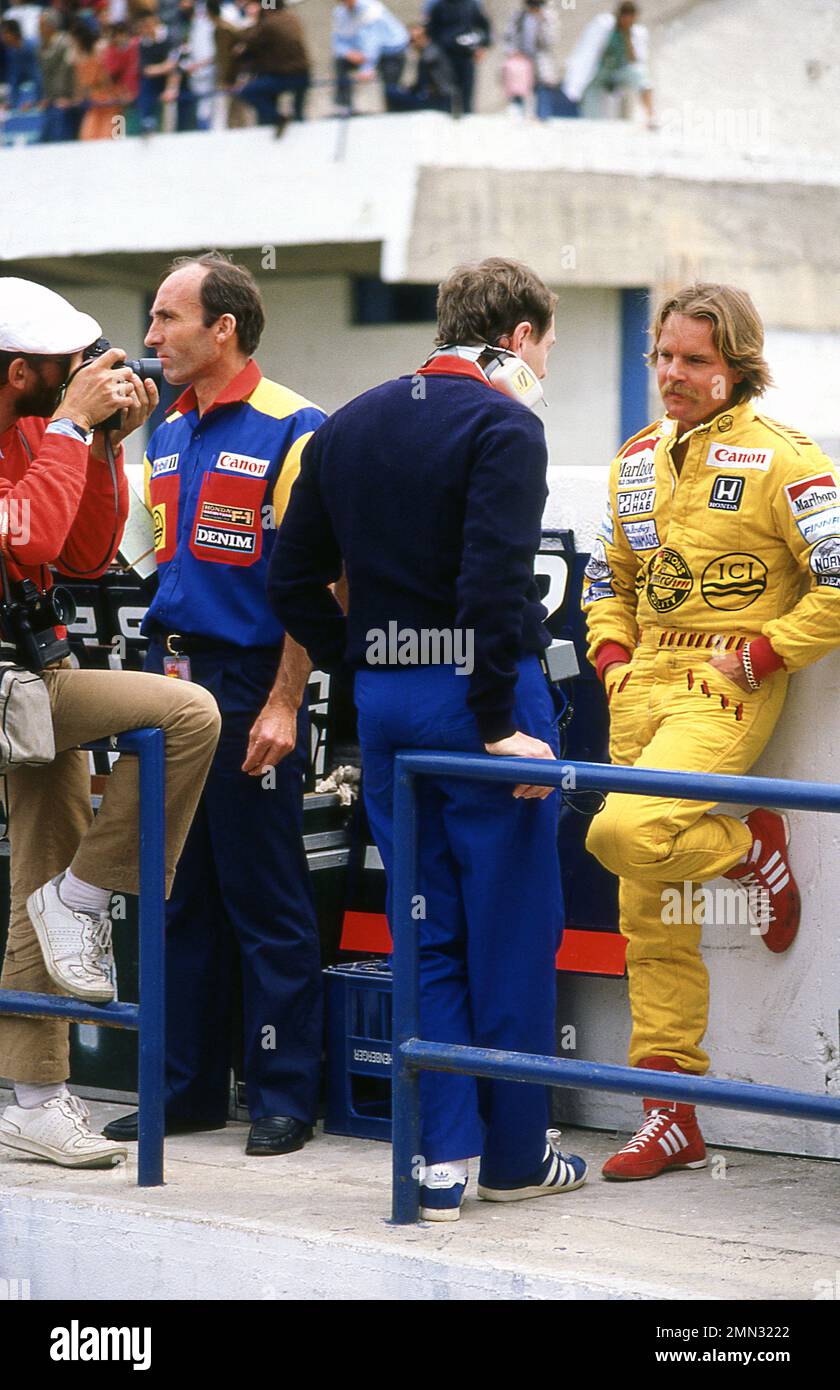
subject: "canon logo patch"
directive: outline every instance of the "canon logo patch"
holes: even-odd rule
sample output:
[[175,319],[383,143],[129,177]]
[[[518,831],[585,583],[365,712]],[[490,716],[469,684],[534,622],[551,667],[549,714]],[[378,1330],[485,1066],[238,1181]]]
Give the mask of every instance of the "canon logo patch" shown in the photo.
[[265,477],[270,466],[270,460],[226,452],[221,452],[216,465],[217,470],[230,472],[256,478]]
[[709,467],[754,469],[762,471],[768,471],[775,452],[773,449],[753,449],[720,444],[712,444],[705,462]]

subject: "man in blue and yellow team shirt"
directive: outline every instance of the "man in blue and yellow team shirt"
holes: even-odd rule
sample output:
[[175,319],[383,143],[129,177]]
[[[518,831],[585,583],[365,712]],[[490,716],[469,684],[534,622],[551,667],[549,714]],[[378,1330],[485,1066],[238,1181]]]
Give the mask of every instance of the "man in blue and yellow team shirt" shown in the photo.
[[[321,984],[317,929],[302,835],[302,793],[308,746],[307,712],[300,708],[310,667],[306,654],[288,637],[264,597],[267,566],[304,447],[325,414],[296,393],[264,378],[253,357],[264,326],[264,312],[253,276],[217,252],[176,261],[156,292],[146,344],[157,350],[167,381],[186,388],[149,442],[146,464],[147,500],[153,514],[159,586],[143,626],[150,640],[146,669],[196,681],[214,694],[221,710],[223,734],[182,858],[167,911],[167,1132],[219,1128],[226,1122],[229,1084],[233,949],[238,946],[242,975],[245,1082],[251,1121],[247,1154],[293,1153],[310,1138],[316,1109],[321,1038]],[[136,1138],[137,1116],[132,1113],[108,1126],[109,1137]]]

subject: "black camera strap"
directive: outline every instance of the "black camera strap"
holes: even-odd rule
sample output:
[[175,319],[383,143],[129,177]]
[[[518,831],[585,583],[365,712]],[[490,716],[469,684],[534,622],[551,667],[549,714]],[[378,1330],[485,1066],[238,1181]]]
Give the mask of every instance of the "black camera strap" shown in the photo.
[[[9,577],[4,553],[0,548],[0,579],[2,579],[2,605],[4,609],[10,608],[13,602]],[[4,648],[15,652],[15,659],[20,659],[16,644],[3,623],[0,628],[0,659],[3,658]]]
[[12,602],[9,577],[4,555],[0,549],[0,576],[2,576],[3,601],[9,606]]
[[113,529],[107,547],[100,562],[89,571],[79,571],[68,564],[66,560],[62,559],[61,564],[62,573],[79,578],[89,578],[100,573],[104,566],[110,561],[117,535],[119,523],[119,488],[116,465],[116,459],[111,440],[110,433],[106,430],[104,434],[104,441],[106,457],[110,472],[114,498],[114,516]]

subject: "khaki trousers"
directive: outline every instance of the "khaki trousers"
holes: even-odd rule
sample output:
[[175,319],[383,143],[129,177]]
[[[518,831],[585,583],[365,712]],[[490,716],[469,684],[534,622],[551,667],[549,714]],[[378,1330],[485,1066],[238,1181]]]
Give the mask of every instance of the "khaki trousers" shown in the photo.
[[[43,672],[51,701],[57,756],[51,765],[22,767],[7,775],[11,861],[11,895],[9,929],[0,988],[59,994],[47,975],[38,941],[25,907],[29,894],[69,866],[80,879],[114,891],[137,893],[139,866],[139,819],[138,761],[135,756],[120,757],[108,779],[98,816],[93,818],[90,795],[89,755],[75,745],[142,727],[158,727],[164,731],[166,760],[165,853],[167,897],[170,893],[174,873],[218,740],[220,721],[214,698],[198,685],[151,674],[117,671],[78,670],[65,666]],[[0,1075],[34,1085],[64,1080],[69,1076],[69,1026],[60,1020],[0,1017]]]

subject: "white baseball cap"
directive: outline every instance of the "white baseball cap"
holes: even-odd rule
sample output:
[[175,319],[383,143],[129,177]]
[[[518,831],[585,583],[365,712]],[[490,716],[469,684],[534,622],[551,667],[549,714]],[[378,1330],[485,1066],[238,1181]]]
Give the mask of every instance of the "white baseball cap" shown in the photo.
[[92,316],[79,312],[62,296],[36,283],[13,277],[0,278],[0,350],[37,355],[65,355],[74,353],[91,344],[101,336],[101,326]]

